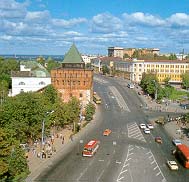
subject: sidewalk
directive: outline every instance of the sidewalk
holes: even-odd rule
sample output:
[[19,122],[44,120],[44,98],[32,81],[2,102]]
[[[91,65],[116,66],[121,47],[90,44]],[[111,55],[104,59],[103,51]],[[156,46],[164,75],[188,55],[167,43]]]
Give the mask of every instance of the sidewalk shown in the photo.
[[[167,105],[165,103],[159,104],[155,102],[157,101],[150,99],[152,98],[146,95],[139,95],[139,96],[144,104],[143,103],[143,108],[145,108],[147,110],[161,112],[166,112],[183,113],[188,113],[189,111],[188,109],[182,109],[178,103],[174,103],[172,102]],[[136,93],[141,92],[141,89],[139,85],[138,88],[136,86],[135,89]]]
[[181,123],[177,123],[177,121],[171,121],[173,122],[169,122],[164,125],[164,127],[169,134],[173,139],[177,139],[181,140],[182,143],[188,146],[189,146],[189,134],[188,136],[189,130],[189,125],[183,126],[183,124]]
[[[173,139],[177,139],[181,140],[182,143],[188,146],[189,146],[189,124],[185,125],[187,126],[184,125],[180,122],[174,121],[170,121],[172,122],[167,122],[164,126],[165,129],[168,133]],[[142,100],[146,108],[147,106],[148,110],[150,110],[160,112],[185,113],[189,113],[189,110],[182,109],[179,105],[180,104],[174,103],[170,103],[170,104],[166,106],[165,104],[159,104],[154,101],[155,100],[150,100],[150,98],[149,97],[144,95],[140,95],[140,97]],[[138,89],[136,87],[135,89],[137,93],[142,90],[140,88],[139,86]]]
[[28,182],[33,182],[44,170],[45,169],[49,167],[52,167],[53,163],[54,162],[58,161],[62,156],[62,155],[68,151],[70,147],[81,141],[80,140],[81,136],[86,136],[88,131],[89,133],[94,127],[95,124],[96,126],[96,121],[99,121],[100,114],[99,107],[97,107],[92,121],[91,121],[76,134],[73,138],[73,142],[71,142],[70,135],[72,134],[72,130],[67,128],[62,130],[59,134],[62,133],[64,137],[64,144],[62,144],[62,139],[58,138],[55,137],[54,143],[55,149],[56,147],[56,152],[54,153],[53,154],[51,158],[41,159],[37,157],[37,150],[35,155],[34,156],[32,152],[29,153],[28,160],[29,169],[31,173],[28,176],[25,181]]
[[[68,128],[66,128],[56,134],[59,134],[55,136],[53,146],[56,150],[57,151],[53,151],[51,156],[50,158],[46,157],[47,158],[41,158],[36,155],[40,152],[40,147],[38,144],[36,148],[35,147],[36,151],[35,154],[31,149],[28,155],[28,164],[30,172],[30,173],[26,180],[28,182],[32,182],[33,180],[37,175],[38,172],[39,174],[39,170],[40,170],[44,169],[47,164],[48,167],[48,163],[54,159],[61,150],[65,147],[68,142],[69,144],[70,138],[71,133],[72,135],[72,130]],[[60,136],[61,133],[63,138],[64,136],[64,143],[63,140]]]

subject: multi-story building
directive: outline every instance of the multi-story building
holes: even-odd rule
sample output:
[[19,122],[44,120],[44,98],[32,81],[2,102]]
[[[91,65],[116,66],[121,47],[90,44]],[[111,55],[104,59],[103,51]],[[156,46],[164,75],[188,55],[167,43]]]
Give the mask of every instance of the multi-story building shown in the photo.
[[134,61],[114,62],[115,71],[116,70],[118,70],[128,72],[130,75],[130,80],[134,82],[140,82],[142,77],[142,74],[145,73],[155,73],[160,83],[163,83],[165,79],[166,78],[170,78],[170,80],[169,82],[173,84],[180,84],[182,81],[182,77],[181,79],[182,74],[189,72],[189,61],[169,60],[132,60]]
[[108,56],[111,57],[118,57],[123,58],[123,51],[124,49],[120,47],[108,47]]
[[42,89],[48,85],[51,84],[51,80],[50,75],[46,69],[40,64],[34,61],[23,61],[21,62],[20,63],[20,71],[12,71],[11,75],[12,83],[12,89],[10,94],[9,92],[9,96],[15,96],[20,93],[23,92],[34,92],[38,91]]
[[90,64],[92,59],[96,58],[98,56],[92,55],[83,55],[81,56],[85,64]]
[[151,54],[155,54],[159,55],[159,51],[161,51],[157,48],[151,48],[153,49],[147,48],[138,48],[140,49],[134,48],[130,48],[114,47],[108,47],[108,56],[111,57],[118,57],[123,58],[126,53],[129,57],[132,57],[133,53],[136,51],[140,52],[138,53],[142,55]]
[[75,45],[73,44],[70,49],[65,56],[61,67],[56,69],[51,70],[51,78],[52,84],[57,90],[61,98],[64,102],[68,102],[72,97],[75,97],[80,100],[81,104],[84,105],[88,104],[92,100],[93,92],[93,70],[89,68],[85,68],[85,64]]

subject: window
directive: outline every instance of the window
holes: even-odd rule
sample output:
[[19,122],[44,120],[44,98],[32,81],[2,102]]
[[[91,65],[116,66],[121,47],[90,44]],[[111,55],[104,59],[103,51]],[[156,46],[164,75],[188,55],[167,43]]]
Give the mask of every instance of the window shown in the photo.
[[70,97],[72,97],[72,93],[70,93]]
[[23,82],[19,82],[19,85],[25,85],[25,83]]
[[41,81],[40,83],[39,81],[39,85],[46,85],[45,82]]
[[82,95],[84,94],[80,93],[80,98],[84,96]]

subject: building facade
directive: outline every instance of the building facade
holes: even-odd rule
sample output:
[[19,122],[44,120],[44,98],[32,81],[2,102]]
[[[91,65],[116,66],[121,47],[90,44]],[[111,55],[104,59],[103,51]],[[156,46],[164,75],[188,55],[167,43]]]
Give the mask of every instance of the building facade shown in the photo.
[[160,50],[157,48],[151,48],[153,49],[147,48],[138,48],[140,49],[134,48],[130,48],[114,47],[108,47],[108,56],[111,57],[117,57],[124,58],[124,54],[125,56],[126,54],[130,57],[132,57],[133,53],[136,51],[137,51],[142,55],[151,54],[155,54],[159,55]]
[[51,70],[51,80],[52,84],[54,87],[58,92],[61,98],[64,102],[68,102],[72,97],[75,97],[80,100],[80,101],[84,106],[88,104],[88,103],[92,101],[93,91],[93,70],[89,68],[85,68],[85,64],[77,49],[74,44],[73,44],[68,52],[65,56],[61,67],[56,69]]
[[123,58],[123,51],[124,49],[120,47],[108,47],[108,56],[111,57],[118,57]]
[[48,85],[51,84],[51,80],[50,75],[46,69],[40,64],[34,61],[26,61],[20,63],[20,71],[14,71],[11,73],[12,85],[12,89],[10,94],[9,92],[9,96],[15,96],[21,93],[22,92],[35,92],[42,89]]
[[182,82],[182,74],[187,73],[189,73],[189,61],[169,60],[134,60],[132,61],[116,62],[115,61],[114,66],[116,70],[124,71],[130,73],[130,80],[134,82],[138,83],[141,81],[143,72],[144,73],[155,73],[160,83],[163,83],[165,79],[165,78],[169,78],[171,80],[169,82],[173,84],[181,84]]

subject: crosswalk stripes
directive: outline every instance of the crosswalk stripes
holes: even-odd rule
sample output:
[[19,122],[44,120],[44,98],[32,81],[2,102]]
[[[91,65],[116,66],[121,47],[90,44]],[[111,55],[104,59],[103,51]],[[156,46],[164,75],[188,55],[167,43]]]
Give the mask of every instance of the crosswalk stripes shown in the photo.
[[141,132],[141,131],[138,126],[136,122],[131,123],[127,124],[128,136],[130,138],[134,138],[144,142],[146,142],[145,138],[144,137]]

